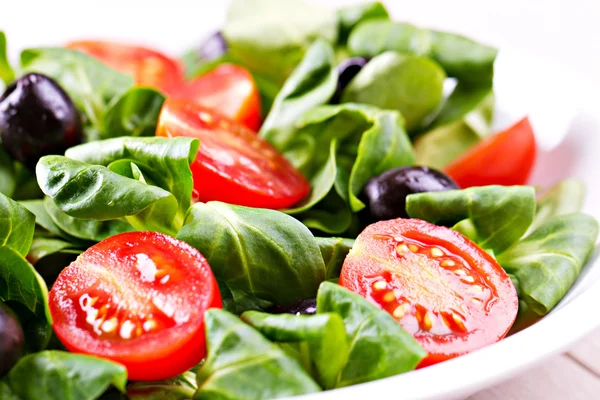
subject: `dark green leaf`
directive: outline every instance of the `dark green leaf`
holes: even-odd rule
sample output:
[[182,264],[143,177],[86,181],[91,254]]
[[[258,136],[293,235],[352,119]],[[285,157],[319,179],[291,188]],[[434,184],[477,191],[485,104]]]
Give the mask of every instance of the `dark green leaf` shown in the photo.
[[441,169],[453,161],[470,148],[481,141],[489,132],[493,117],[494,107],[494,95],[491,87],[484,87],[474,90],[459,84],[447,101],[432,124],[433,128],[419,136],[414,144],[417,164],[429,166],[437,169]]
[[326,266],[326,278],[327,280],[339,277],[343,263],[348,253],[354,244],[354,239],[338,238],[328,238],[316,237],[317,244],[319,247]]
[[337,235],[347,232],[351,228],[354,217],[349,207],[336,191],[332,190],[318,205],[297,216],[308,228],[320,231],[328,234]]
[[338,21],[334,11],[297,0],[288,0],[284,2],[277,0],[234,0],[230,4],[222,32],[227,42],[230,55],[252,71],[266,77],[280,85],[297,65],[300,61],[308,47],[318,38],[322,38],[332,44],[336,42],[338,30]]
[[[17,186],[16,175],[13,160],[0,144],[0,194],[4,194],[5,196],[12,197]],[[2,33],[0,30],[0,34]]]
[[62,400],[66,399],[93,400],[99,397],[111,384],[124,391],[127,378],[126,369],[120,365],[100,358],[57,351],[45,351],[29,355],[21,359],[2,381],[17,400]]
[[52,334],[52,327],[45,314],[37,315],[29,309],[27,305],[17,301],[8,301],[4,303],[11,308],[17,316],[23,330],[25,340],[23,348],[23,355],[38,352],[43,350],[47,347]]
[[346,361],[348,346],[344,324],[341,317],[334,313],[326,313],[312,316],[284,314],[276,315],[253,311],[249,311],[243,314],[241,318],[245,322],[253,326],[269,339],[278,342],[307,342],[312,363],[316,372],[316,380],[326,389],[331,389],[336,387],[339,375]]
[[558,183],[542,194],[537,203],[536,214],[533,222],[529,228],[528,232],[532,232],[536,229],[551,217],[563,215],[580,211],[585,197],[585,186],[582,181],[575,179],[566,179]]
[[193,179],[190,166],[197,154],[200,142],[195,138],[179,137],[171,139],[158,137],[138,138],[122,137],[97,142],[93,142],[70,148],[66,153],[67,157],[90,164],[106,166],[116,161],[123,160],[130,160],[134,162],[146,178],[150,179],[153,184],[173,194],[178,204],[178,216],[180,221],[172,224],[179,227],[190,205],[193,188]]
[[141,136],[154,136],[160,111],[165,98],[161,93],[151,88],[139,87],[133,87],[112,101],[103,117],[103,130],[100,134],[100,139],[105,139],[126,136],[138,137]]
[[325,279],[325,268],[321,254],[310,231],[294,218],[277,211],[236,206],[218,202],[196,203],[191,209],[177,238],[185,241],[199,250],[207,259],[216,277],[226,283],[231,290],[240,290],[259,299],[271,301],[277,304],[285,304],[300,299],[314,297],[319,284]]
[[535,209],[535,193],[533,187],[521,186],[486,186],[453,191],[424,193],[409,195],[406,202],[406,209],[409,216],[425,220],[432,223],[443,222],[452,222],[456,223],[468,218],[472,221],[480,239],[479,245],[485,249],[490,249],[498,254],[520,239],[527,230],[533,220]]
[[51,317],[48,307],[48,291],[44,281],[35,270],[33,266],[22,256],[14,250],[8,247],[0,247],[0,301],[13,301],[22,304],[39,318],[51,321]]
[[33,237],[35,226],[35,216],[23,206],[2,194],[0,194],[0,246],[5,246],[10,247],[19,253],[24,256],[28,253]]
[[115,219],[137,214],[159,200],[173,195],[158,187],[150,186],[135,180],[123,177],[102,166],[89,164],[71,159],[63,156],[46,156],[41,158],[37,165],[36,170],[39,184],[44,193],[64,212],[73,217],[100,220],[106,220]]
[[74,238],[87,241],[98,242],[120,233],[133,231],[134,229],[127,221],[120,219],[103,221],[88,219],[83,219],[72,217],[60,210],[56,204],[48,197],[43,200],[45,209],[55,226],[68,238]]
[[302,368],[299,363],[274,344],[266,339],[254,329],[227,312],[216,309],[206,311],[205,318],[208,353],[205,361],[197,373],[198,389],[194,398],[198,400],[225,400],[272,399],[316,392],[322,390]]
[[18,188],[10,197],[18,201],[24,200],[39,199],[43,197],[43,194],[37,182],[35,173],[24,166],[15,160],[14,165],[15,174],[14,178],[16,182],[15,189]]
[[57,47],[53,48],[40,48],[24,50],[21,54],[21,64],[24,72],[40,72],[57,80],[63,89],[65,89],[79,109],[83,111],[96,131],[103,132],[102,119],[108,105],[114,98],[121,95],[133,85],[133,78],[127,75],[119,73],[92,57],[77,51]]
[[346,40],[352,29],[360,23],[370,19],[389,19],[389,15],[384,5],[377,1],[374,2],[351,5],[338,9],[337,12],[340,28],[339,38],[342,43]]
[[162,381],[154,382],[134,382],[128,385],[126,395],[129,400],[181,400],[192,399],[194,394],[197,389],[196,380],[196,375],[192,372],[188,371],[174,378]]
[[416,340],[393,319],[391,315],[375,306],[360,296],[330,282],[323,282],[320,287],[317,298],[317,315],[324,313],[338,313],[344,321],[347,337],[350,344],[347,361],[340,375],[336,387],[342,387],[383,378],[413,370],[424,357],[426,353],[419,345]]
[[8,60],[7,53],[7,44],[6,37],[4,32],[0,31],[0,78],[6,86],[10,85],[15,79],[15,74]]
[[293,72],[275,99],[273,106],[260,131],[260,135],[280,150],[286,147],[293,138],[296,121],[304,114],[313,107],[327,103],[336,89],[337,79],[333,50],[330,44],[321,40],[316,42],[310,47],[299,66]]
[[369,104],[384,109],[399,110],[406,121],[407,130],[412,130],[418,127],[425,117],[435,111],[443,97],[443,85],[446,75],[441,67],[431,60],[424,57],[401,54],[394,52],[386,52],[371,59],[350,82],[344,91],[342,97],[342,102],[353,102]]
[[395,51],[401,53],[407,53],[430,57],[441,65],[449,76],[453,77],[472,86],[489,84],[493,77],[493,66],[497,53],[496,49],[476,42],[462,36],[451,33],[424,29],[405,23],[382,20],[372,20],[362,23],[352,31],[348,41],[348,46],[352,54],[367,57],[374,57],[386,51]]
[[[35,215],[36,224],[44,230],[48,232],[48,235],[60,237],[69,242],[78,242],[77,238],[68,234],[59,227],[54,221],[44,204],[44,200],[40,199],[38,200],[28,200],[20,201],[19,204],[26,208]],[[54,208],[58,209],[55,205]]]
[[563,298],[578,277],[581,270],[594,248],[598,233],[598,222],[593,218],[580,212],[550,217],[529,235],[498,256],[498,261],[508,273],[516,278],[520,298],[525,302],[530,310],[539,315],[545,315]]

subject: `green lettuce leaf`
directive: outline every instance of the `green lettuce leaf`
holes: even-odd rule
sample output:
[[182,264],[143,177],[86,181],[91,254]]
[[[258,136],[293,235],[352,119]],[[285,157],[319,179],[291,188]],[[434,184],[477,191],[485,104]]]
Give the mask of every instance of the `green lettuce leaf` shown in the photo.
[[35,216],[23,206],[2,194],[0,194],[0,246],[10,247],[23,256],[27,254],[31,245],[33,238],[35,226]]
[[585,186],[582,181],[575,179],[566,179],[558,183],[543,193],[537,202],[536,213],[534,220],[530,227],[528,232],[532,232],[550,218],[580,211],[585,197]]
[[372,19],[389,19],[389,15],[384,5],[378,1],[373,2],[364,3],[346,6],[338,9],[337,12],[339,23],[339,41],[344,43],[350,33],[359,23]]
[[354,239],[340,238],[332,237],[330,238],[316,237],[317,245],[319,246],[326,268],[326,278],[327,280],[339,277],[343,263],[347,255],[354,244]]
[[15,79],[15,73],[8,60],[7,53],[7,43],[6,36],[4,32],[0,31],[0,79],[4,82],[5,86],[10,85]]

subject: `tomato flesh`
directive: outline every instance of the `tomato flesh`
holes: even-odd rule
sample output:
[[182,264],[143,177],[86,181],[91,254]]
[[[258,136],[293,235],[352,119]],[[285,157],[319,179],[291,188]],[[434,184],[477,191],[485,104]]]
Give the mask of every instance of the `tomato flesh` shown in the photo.
[[429,354],[421,363],[420,367],[437,363],[472,351],[496,342],[505,336],[516,318],[518,307],[518,298],[511,280],[501,267],[491,256],[457,232],[416,219],[397,219],[375,223],[369,226],[359,235],[343,266],[340,278],[341,285],[361,295],[388,312],[409,332],[413,335]]
[[196,200],[204,202],[213,200],[253,207],[278,209],[292,206],[305,197],[310,192],[310,185],[302,175],[278,152],[268,143],[248,129],[205,107],[182,100],[167,99],[162,109],[157,128],[157,135],[167,137],[184,136],[200,138],[200,148],[195,161],[191,166],[196,194]]
[[186,84],[172,94],[172,98],[184,99],[192,101],[215,110],[252,130],[256,131],[260,128],[261,118],[260,96],[256,85],[250,73],[242,67],[231,64],[223,64],[216,67],[211,71]]
[[147,48],[101,41],[77,41],[67,44],[67,48],[83,52],[99,60],[115,70],[132,76],[137,84],[143,86],[149,86],[170,94],[181,86],[184,78],[183,69],[179,62],[157,51]]
[[207,262],[198,251],[185,243],[156,232],[131,232],[114,236],[91,247],[60,273],[49,294],[49,303],[55,333],[68,350],[107,358],[125,365],[130,380],[160,380],[174,377],[198,364],[205,354],[204,311],[211,307],[222,307],[221,298],[216,281]]
[[534,132],[528,118],[524,118],[513,126],[488,138],[472,148],[448,166],[443,170],[462,188],[475,186],[502,185],[508,186],[525,184],[531,174],[535,161],[537,151]]

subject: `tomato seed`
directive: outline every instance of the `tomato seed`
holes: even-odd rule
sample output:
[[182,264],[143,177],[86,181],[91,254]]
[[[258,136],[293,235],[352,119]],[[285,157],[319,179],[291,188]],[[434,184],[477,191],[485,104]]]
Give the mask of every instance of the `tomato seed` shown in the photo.
[[466,328],[464,324],[464,323],[460,317],[460,316],[455,313],[452,313],[452,317],[454,322],[461,331],[466,332]]
[[104,332],[109,333],[111,333],[115,331],[117,327],[118,323],[116,318],[114,317],[108,320],[107,320],[102,323],[101,328]]
[[137,327],[129,320],[125,320],[121,326],[120,328],[119,335],[124,339],[130,339],[132,336],[133,330]]
[[418,246],[417,246],[413,244],[409,244],[408,247],[409,248],[411,252],[416,252],[414,253],[418,252],[419,249]]
[[382,297],[383,301],[389,303],[397,299],[396,298],[396,297],[392,290],[389,292],[388,292]]
[[396,252],[399,254],[397,255],[401,255],[401,256],[409,250],[409,247],[405,244],[401,244],[397,246],[396,247]]
[[430,253],[432,257],[440,257],[444,255],[444,254],[439,248],[435,247],[430,250]]
[[399,304],[394,310],[392,314],[394,318],[399,319],[403,318],[405,316],[406,310],[406,304]]
[[469,283],[472,283],[476,280],[471,276],[466,276],[462,279],[465,279],[463,280]]
[[446,267],[452,267],[456,265],[456,263],[452,260],[445,260],[441,262],[441,266]]
[[482,302],[481,300],[476,298],[472,298],[471,301],[472,303],[477,304],[481,304]]
[[463,269],[457,269],[459,270],[455,270],[454,273],[459,276],[466,276],[466,271],[462,270]]
[[471,285],[473,286],[469,287],[469,291],[473,293],[481,293],[483,292],[483,288],[479,285]]
[[374,282],[373,285],[372,284],[374,290],[378,291],[383,290],[387,288],[387,284],[384,280],[381,280]]
[[431,330],[432,327],[432,323],[431,318],[429,312],[426,312],[423,317],[422,324],[422,329],[427,331]]
[[198,116],[201,121],[208,124],[212,123],[213,119],[211,115],[209,113],[203,112],[199,112]]

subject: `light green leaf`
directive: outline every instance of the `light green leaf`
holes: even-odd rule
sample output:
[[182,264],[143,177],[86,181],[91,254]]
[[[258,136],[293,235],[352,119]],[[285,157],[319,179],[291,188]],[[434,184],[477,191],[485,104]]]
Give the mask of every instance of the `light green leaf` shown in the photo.
[[566,179],[558,183],[543,193],[537,202],[536,214],[533,222],[529,228],[528,232],[532,232],[550,218],[580,211],[585,197],[585,186],[582,181],[575,179]]
[[375,1],[376,2],[363,3],[346,6],[337,10],[340,28],[339,41],[343,43],[348,37],[349,33],[360,23],[372,19],[389,19],[389,14],[385,7],[381,2]]
[[5,196],[12,197],[14,193],[15,189],[17,185],[16,177],[16,173],[12,159],[9,155],[0,144],[0,194],[4,194]]
[[326,267],[326,278],[327,280],[339,277],[343,263],[347,255],[354,244],[354,239],[340,238],[332,237],[330,238],[316,237],[317,244],[321,251]]
[[5,246],[10,247],[25,257],[28,252],[32,242],[35,226],[35,216],[23,206],[2,194],[0,194],[0,246]]
[[6,86],[10,85],[15,79],[15,75],[14,71],[10,65],[7,55],[7,43],[6,36],[4,32],[0,31],[0,78]]

